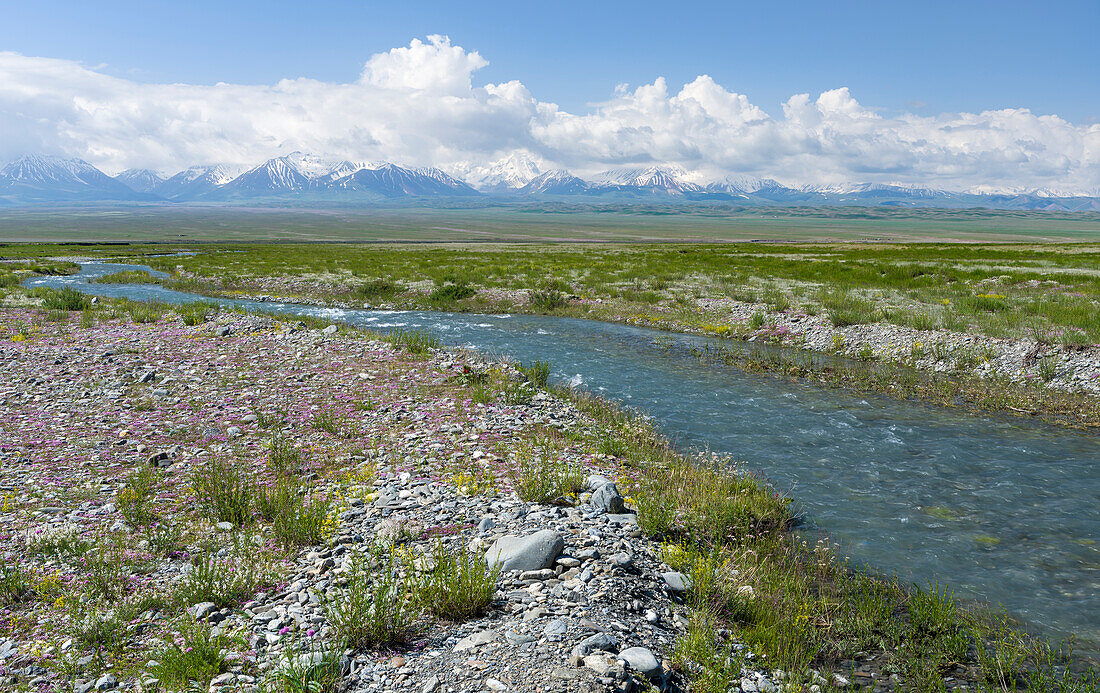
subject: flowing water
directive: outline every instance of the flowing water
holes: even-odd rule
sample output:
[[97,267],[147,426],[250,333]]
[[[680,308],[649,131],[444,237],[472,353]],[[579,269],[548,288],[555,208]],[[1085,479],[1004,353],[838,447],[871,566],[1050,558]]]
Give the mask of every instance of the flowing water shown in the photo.
[[[856,561],[915,583],[947,583],[961,596],[1002,604],[1012,613],[1058,639],[1073,634],[1081,654],[1100,654],[1100,437],[1017,419],[971,415],[934,407],[801,384],[700,361],[685,352],[708,344],[708,339],[599,322],[555,317],[349,310],[290,304],[216,299],[220,303],[255,310],[316,316],[383,331],[397,327],[432,330],[446,343],[504,355],[520,361],[549,360],[553,365],[552,379],[582,385],[648,413],[677,444],[727,452],[767,478],[805,513],[812,533],[826,534]],[[27,284],[74,287],[93,294],[177,303],[205,298],[149,285],[87,284],[88,278],[142,266],[92,263],[72,277],[35,278]]]

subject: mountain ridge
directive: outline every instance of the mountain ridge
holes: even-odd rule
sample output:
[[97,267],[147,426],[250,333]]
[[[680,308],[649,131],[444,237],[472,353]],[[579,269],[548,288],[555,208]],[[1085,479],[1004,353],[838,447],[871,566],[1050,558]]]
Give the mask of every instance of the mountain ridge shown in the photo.
[[878,205],[1068,211],[1100,211],[1100,189],[1095,196],[1070,195],[1058,190],[1001,190],[988,186],[968,191],[951,191],[916,185],[866,182],[819,185],[787,186],[773,179],[733,174],[714,181],[672,165],[652,165],[611,169],[585,179],[563,169],[543,170],[533,157],[512,155],[488,167],[464,167],[466,181],[434,167],[410,168],[390,162],[363,162],[328,159],[295,151],[246,169],[226,164],[192,167],[168,177],[147,169],[130,169],[112,177],[83,160],[28,154],[0,168],[0,205],[46,204],[68,202],[195,202],[238,203],[286,200],[366,203],[404,198],[505,197],[522,199],[586,197],[627,201],[657,198],[669,200],[731,202],[749,205]]

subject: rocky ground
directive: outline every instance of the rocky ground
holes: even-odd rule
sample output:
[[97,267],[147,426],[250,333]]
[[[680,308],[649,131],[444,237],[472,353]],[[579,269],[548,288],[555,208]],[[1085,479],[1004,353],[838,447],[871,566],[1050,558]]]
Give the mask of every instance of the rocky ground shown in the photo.
[[1049,387],[1066,391],[1100,394],[1100,349],[1095,346],[1081,349],[1029,339],[1005,339],[941,330],[919,330],[883,322],[835,327],[825,315],[809,315],[795,311],[772,311],[762,304],[747,303],[725,299],[698,299],[699,308],[728,324],[748,325],[755,315],[766,315],[763,325],[744,331],[740,336],[750,341],[768,341],[824,353],[833,353],[860,358],[899,362],[927,371],[974,373],[983,377],[1005,377],[1018,382],[1041,382]]
[[[352,330],[320,329],[235,314],[189,328],[171,312],[150,325],[102,317],[92,326],[30,310],[0,311],[0,545],[5,563],[0,617],[0,689],[37,691],[156,690],[163,658],[197,626],[219,641],[221,653],[209,690],[257,690],[289,666],[331,650],[335,640],[326,605],[339,598],[355,557],[380,543],[416,557],[422,570],[435,544],[476,551],[503,571],[486,613],[461,623],[420,615],[406,645],[348,650],[340,663],[342,684],[351,691],[616,691],[683,688],[685,679],[670,662],[675,641],[687,624],[681,602],[690,581],[663,563],[659,546],[644,537],[614,481],[631,472],[591,445],[594,424],[565,402],[517,383],[519,376],[459,353],[438,351],[418,357]],[[260,486],[271,483],[273,438],[300,458],[299,474],[328,506],[321,542],[287,547],[263,519],[221,522],[198,507],[194,479],[214,458],[231,460]],[[550,439],[559,462],[584,472],[585,488],[577,497],[546,504],[524,502],[514,491],[518,447]],[[201,565],[217,564],[247,589],[219,605],[185,589]],[[137,470],[156,469],[146,522],[138,524],[125,500]],[[776,690],[764,670],[744,669],[741,690]],[[499,390],[485,394],[475,375],[493,371]]]

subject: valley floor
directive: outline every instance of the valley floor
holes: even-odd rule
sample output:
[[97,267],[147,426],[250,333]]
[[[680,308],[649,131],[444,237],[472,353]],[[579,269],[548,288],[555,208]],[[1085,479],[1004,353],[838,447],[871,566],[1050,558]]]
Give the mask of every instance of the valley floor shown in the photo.
[[1093,680],[1074,678],[1048,646],[955,603],[948,592],[912,590],[854,572],[823,543],[809,546],[792,533],[786,501],[725,462],[682,458],[643,421],[580,394],[544,390],[545,374],[487,362],[410,338],[389,340],[358,330],[235,314],[105,303],[78,311],[9,308],[0,311],[0,477],[3,566],[0,576],[0,681],[6,690],[181,689],[290,691],[381,690],[447,691],[810,690],[853,688],[884,690],[1000,689],[1014,681],[1037,690],[1095,690]]

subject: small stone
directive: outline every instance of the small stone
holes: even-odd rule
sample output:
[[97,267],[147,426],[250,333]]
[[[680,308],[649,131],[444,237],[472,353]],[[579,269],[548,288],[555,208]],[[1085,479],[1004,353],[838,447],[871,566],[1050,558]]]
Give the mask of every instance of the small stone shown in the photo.
[[618,659],[624,661],[627,666],[648,678],[660,672],[660,664],[650,649],[643,647],[631,647],[619,653]]
[[583,663],[585,667],[595,672],[600,676],[607,676],[616,664],[616,658],[608,653],[601,652],[589,655],[583,658]]
[[95,690],[100,691],[104,691],[111,690],[117,687],[118,681],[116,677],[112,674],[105,674],[95,681]]
[[559,640],[566,634],[568,627],[566,622],[560,619],[554,619],[548,623],[543,629],[542,634],[550,640]]
[[614,514],[619,514],[623,512],[624,506],[624,501],[617,488],[614,483],[606,483],[594,491],[590,500],[590,505],[604,512]]
[[220,326],[215,331],[215,335],[219,337],[224,337],[230,335],[232,329],[228,326]]
[[232,531],[234,527],[233,523],[222,521],[224,522],[218,522],[215,526],[217,530],[223,532],[227,532]]
[[461,652],[477,648],[496,640],[498,636],[496,632],[489,630],[480,631],[458,641],[454,648],[454,652]]
[[669,592],[675,595],[682,595],[689,591],[693,585],[690,577],[680,572],[664,572],[662,577]]
[[485,557],[490,568],[500,567],[501,571],[517,571],[540,570],[552,566],[564,547],[564,541],[561,535],[552,530],[542,530],[531,535],[524,537],[509,535],[500,538],[490,547]]
[[336,325],[329,325],[322,330],[322,333],[326,335],[331,335],[336,333],[338,329]]
[[190,609],[192,614],[196,620],[205,620],[209,614],[216,609],[216,604],[212,602],[202,602],[195,605]]
[[440,681],[437,676],[433,676],[426,680],[421,688],[421,693],[433,693],[440,687]]
[[611,651],[618,647],[618,641],[614,636],[608,633],[597,633],[586,638],[573,648],[572,653],[575,657],[582,658],[595,651]]
[[505,632],[505,638],[511,645],[518,646],[537,641],[534,637],[529,635],[520,633],[514,630],[509,630]]
[[492,678],[488,678],[485,683],[488,688],[493,691],[498,691],[498,692],[507,690],[507,686],[503,683],[498,680]]
[[615,566],[625,570],[630,570],[634,565],[632,557],[627,552],[620,552],[612,556],[610,560]]
[[391,658],[388,662],[389,666],[393,668],[399,668],[406,665],[406,659],[399,655]]

